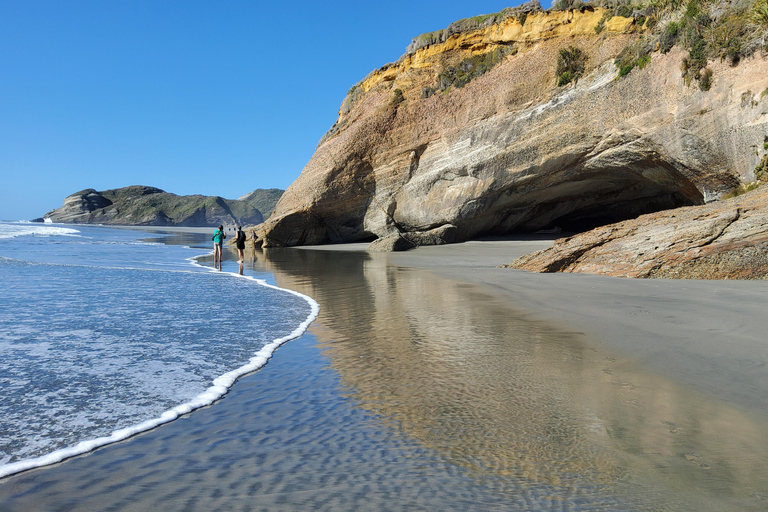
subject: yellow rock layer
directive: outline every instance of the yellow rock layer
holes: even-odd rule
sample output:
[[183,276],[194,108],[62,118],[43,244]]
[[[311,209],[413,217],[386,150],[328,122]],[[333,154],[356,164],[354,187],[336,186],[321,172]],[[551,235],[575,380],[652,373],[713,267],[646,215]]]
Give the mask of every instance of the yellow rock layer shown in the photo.
[[[564,11],[540,12],[527,15],[524,26],[515,18],[509,18],[501,23],[473,31],[452,35],[445,42],[424,47],[405,57],[398,63],[375,71],[359,84],[363,91],[367,92],[380,83],[391,81],[409,69],[431,67],[436,56],[443,53],[459,50],[472,54],[488,52],[494,46],[516,42],[530,43],[556,37],[586,35],[596,35],[595,28],[602,19],[605,9],[597,8],[592,11],[580,11],[576,10]],[[602,33],[629,33],[635,28],[634,19],[615,16],[606,22]]]

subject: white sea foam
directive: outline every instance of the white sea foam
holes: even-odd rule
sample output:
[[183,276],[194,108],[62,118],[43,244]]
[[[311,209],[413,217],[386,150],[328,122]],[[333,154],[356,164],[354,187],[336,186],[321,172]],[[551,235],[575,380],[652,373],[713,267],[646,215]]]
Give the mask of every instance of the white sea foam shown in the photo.
[[[261,279],[227,272],[218,274],[232,276],[252,281],[261,286],[292,294],[305,300],[310,305],[310,312],[304,321],[288,334],[273,340],[254,353],[247,364],[216,377],[207,389],[190,400],[163,412],[159,417],[147,420],[135,425],[116,430],[109,435],[79,442],[72,446],[59,449],[45,455],[18,461],[0,466],[0,478],[32,469],[57,463],[69,458],[87,453],[100,447],[121,441],[140,433],[147,431],[174,420],[183,415],[212,404],[224,396],[240,377],[258,370],[266,364],[277,348],[288,341],[295,339],[302,335],[319,314],[319,304],[310,297],[295,291],[269,284]],[[210,272],[217,272],[213,268]],[[195,265],[201,266],[194,261]]]
[[79,236],[79,231],[75,229],[58,226],[53,226],[40,223],[29,224],[21,223],[0,223],[0,239],[13,238],[23,236],[37,236],[41,237],[58,236]]

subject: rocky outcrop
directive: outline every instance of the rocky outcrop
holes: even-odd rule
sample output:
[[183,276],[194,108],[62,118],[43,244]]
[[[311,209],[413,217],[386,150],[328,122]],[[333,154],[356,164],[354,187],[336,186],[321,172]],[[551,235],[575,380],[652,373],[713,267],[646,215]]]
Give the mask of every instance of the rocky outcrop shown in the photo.
[[704,206],[683,208],[641,216],[636,219],[602,227],[567,238],[557,240],[552,247],[515,260],[509,267],[540,272],[574,272],[626,277],[654,278],[725,279],[768,279],[768,185],[755,190],[731,199],[711,203]]
[[[165,192],[158,188],[143,186],[131,186],[101,192],[91,189],[80,191],[65,198],[63,206],[47,213],[44,217],[54,222],[73,223],[91,223],[115,225],[190,226],[209,226],[243,224],[253,225],[263,222],[263,215],[251,202],[263,200],[263,195],[258,190],[253,192],[244,200],[230,200],[215,196],[204,196],[200,195],[180,196]],[[266,194],[271,197],[275,194]]]
[[[432,35],[414,43],[399,61],[381,68],[353,87],[342,105],[338,121],[324,137],[298,179],[286,191],[260,233],[266,247],[363,241],[428,232],[443,226],[454,226],[456,241],[483,235],[556,228],[581,230],[669,208],[703,204],[754,178],[753,170],[763,154],[768,134],[768,60],[758,53],[733,67],[726,62],[709,62],[713,73],[709,92],[686,84],[680,72],[685,52],[679,48],[650,54],[650,64],[619,79],[614,60],[622,50],[638,41],[643,31],[634,19],[615,16],[606,23],[601,9],[529,13],[523,18],[510,16],[474,30]],[[559,52],[574,46],[586,56],[584,75],[575,83],[559,87],[555,78]],[[605,28],[595,34],[602,19]],[[464,78],[446,87],[454,77]]]
[[456,227],[451,225],[444,225],[432,230],[421,232],[409,232],[392,234],[374,241],[368,246],[367,251],[372,252],[391,252],[408,250],[419,246],[430,245],[441,245],[458,242],[458,239]]

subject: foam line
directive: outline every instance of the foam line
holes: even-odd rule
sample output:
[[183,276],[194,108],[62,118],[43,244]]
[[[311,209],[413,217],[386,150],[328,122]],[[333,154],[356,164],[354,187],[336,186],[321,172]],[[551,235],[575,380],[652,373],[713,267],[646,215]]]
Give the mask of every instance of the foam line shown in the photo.
[[[288,335],[276,339],[264,346],[253,355],[247,364],[226,373],[214,379],[211,386],[191,400],[164,412],[157,418],[150,419],[136,425],[117,430],[110,435],[80,442],[73,446],[60,449],[39,457],[27,459],[0,466],[0,479],[24,471],[57,463],[69,458],[87,453],[101,447],[121,441],[140,433],[148,431],[178,418],[195,410],[212,404],[228,392],[236,380],[265,366],[277,348],[289,341],[300,337],[319,314],[319,304],[310,297],[295,291],[269,284],[264,280],[231,272],[220,272],[210,269],[220,275],[228,275],[253,281],[259,285],[292,294],[305,300],[310,306],[310,313],[306,319]],[[191,263],[206,269],[196,261],[196,258],[190,258]]]
[[40,224],[24,223],[6,223],[4,221],[0,227],[0,239],[8,238],[12,238],[24,236],[39,236],[43,237],[56,236],[80,236],[77,229],[65,227]]

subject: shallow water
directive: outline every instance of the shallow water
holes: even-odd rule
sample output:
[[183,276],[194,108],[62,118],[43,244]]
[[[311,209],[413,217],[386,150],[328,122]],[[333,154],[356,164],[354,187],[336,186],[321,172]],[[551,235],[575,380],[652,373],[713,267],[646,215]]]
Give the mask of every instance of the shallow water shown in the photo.
[[313,251],[285,252],[271,263],[272,268],[303,269],[277,281],[288,287],[304,291],[333,306],[314,330],[352,397],[367,411],[447,458],[478,481],[495,480],[517,498],[546,489],[546,494],[558,503],[568,505],[613,503],[608,507],[648,509],[699,510],[764,510],[768,502],[768,422],[764,416],[755,415],[642,371],[579,334],[560,331],[510,310],[504,300],[484,293],[483,289],[434,277],[430,272],[387,265],[386,255],[327,255]]
[[71,451],[81,453],[96,440],[120,431],[120,439],[146,421],[166,417],[168,411],[195,403],[211,403],[202,399],[217,378],[243,366],[272,341],[290,335],[310,314],[310,305],[300,297],[235,276],[211,272],[186,260],[206,250],[160,244],[153,238],[138,240],[142,233],[101,228],[2,223],[0,229],[0,388],[3,398],[0,404],[0,475],[58,459]]
[[10,478],[0,482],[0,499],[7,510],[144,510],[158,508],[188,510],[765,510],[767,493],[768,423],[766,419],[698,394],[635,367],[577,333],[563,331],[526,318],[483,289],[433,277],[429,272],[390,266],[382,256],[275,249],[246,267],[246,272],[274,272],[276,284],[313,296],[321,305],[321,313],[308,334],[282,347],[264,369],[239,381],[219,403],[126,442],[50,467]]

